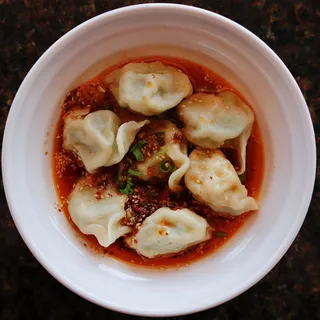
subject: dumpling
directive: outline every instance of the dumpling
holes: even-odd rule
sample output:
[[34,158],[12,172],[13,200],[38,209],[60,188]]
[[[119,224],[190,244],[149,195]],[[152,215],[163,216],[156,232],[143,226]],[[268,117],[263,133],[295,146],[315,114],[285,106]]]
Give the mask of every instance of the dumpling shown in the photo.
[[[168,177],[168,184],[171,191],[176,192],[181,190],[180,182],[189,167],[190,161],[187,155],[187,144],[182,131],[172,122],[168,120],[161,120],[159,121],[153,121],[143,132],[139,134],[139,138],[146,142],[144,158],[136,163],[136,168],[141,174],[140,179],[147,181],[157,178],[162,180]],[[152,144],[154,139],[154,134],[161,146],[155,149],[157,151],[152,151]],[[146,149],[151,149],[151,152]]]
[[153,258],[165,255],[170,255],[181,252],[190,247],[207,240],[211,237],[210,227],[206,220],[189,209],[180,209],[175,211],[166,207],[156,210],[151,216],[147,217],[134,235],[126,238],[125,240],[129,247],[135,250],[140,254],[148,258]]
[[176,68],[158,61],[149,63],[129,63],[119,70],[115,70],[108,75],[105,80],[110,89],[121,107],[128,107],[135,112],[143,114],[147,116],[156,115],[174,107],[180,103],[182,99],[191,95],[194,90],[188,76]]
[[236,216],[248,211],[260,209],[258,203],[254,198],[248,196],[246,188],[242,184],[233,166],[220,150],[208,150],[197,148],[192,151],[189,157],[190,159],[190,166],[185,176],[185,183],[188,188],[196,199],[212,208],[216,213],[226,213],[232,216]]
[[98,190],[94,187],[87,184],[85,179],[79,181],[72,192],[69,197],[68,211],[72,220],[82,233],[95,236],[101,246],[107,247],[114,242],[120,237],[132,231],[132,228],[122,225],[121,221],[125,216],[125,212],[124,208],[127,197],[126,195],[118,194],[115,188],[110,186],[102,193],[97,193]]
[[247,142],[251,134],[254,119],[254,115],[249,106],[245,103],[232,91],[227,90],[216,94],[197,93],[182,102],[178,107],[179,118],[185,123],[185,133],[187,140],[202,148],[213,149],[220,147],[230,147],[237,150],[239,166],[240,167],[237,171],[239,175],[245,172],[246,150]]
[[79,110],[75,110],[67,113],[64,118],[63,143],[64,150],[75,152],[82,161],[87,171],[93,174],[98,167],[106,166],[110,166],[121,161],[125,154],[128,152],[129,148],[140,128],[150,122],[147,120],[139,122],[130,121],[121,125],[120,119],[114,112],[107,110],[102,110],[87,114],[87,111]]

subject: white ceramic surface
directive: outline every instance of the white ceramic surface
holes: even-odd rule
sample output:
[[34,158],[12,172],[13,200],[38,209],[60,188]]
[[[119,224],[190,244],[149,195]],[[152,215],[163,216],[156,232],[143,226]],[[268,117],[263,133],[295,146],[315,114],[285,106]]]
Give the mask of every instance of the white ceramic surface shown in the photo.
[[[242,293],[262,278],[282,257],[294,239],[305,217],[313,189],[316,159],[314,133],[306,104],[296,83],[287,69],[273,51],[254,35],[239,25],[221,16],[197,8],[175,5],[157,4],[128,7],[98,16],[82,24],[58,40],[38,61],[25,78],[14,100],[6,126],[2,154],[3,174],[6,194],[12,215],[22,237],[34,255],[49,272],[64,285],[81,296],[104,307],[132,314],[156,316],[180,315],[216,306]],[[230,242],[215,254],[206,259],[180,270],[156,271],[131,267],[106,257],[97,256],[85,248],[68,225],[63,214],[56,210],[57,197],[53,185],[51,161],[53,136],[61,102],[65,93],[76,84],[94,74],[112,62],[136,55],[151,55],[155,53],[185,57],[203,63],[219,73],[232,83],[244,95],[254,108],[263,135],[266,158],[266,174],[261,196],[261,209]]]

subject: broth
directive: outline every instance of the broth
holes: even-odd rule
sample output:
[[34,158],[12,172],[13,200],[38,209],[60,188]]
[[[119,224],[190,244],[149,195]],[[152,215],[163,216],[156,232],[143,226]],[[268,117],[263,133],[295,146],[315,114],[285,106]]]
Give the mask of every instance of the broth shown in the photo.
[[[188,250],[176,256],[152,259],[143,258],[134,251],[126,247],[121,238],[107,248],[101,247],[95,237],[82,234],[72,221],[69,214],[65,201],[72,190],[74,184],[84,173],[84,169],[80,168],[74,169],[69,166],[62,176],[59,172],[59,166],[63,162],[62,143],[63,116],[68,108],[72,107],[72,101],[68,104],[64,104],[60,119],[56,130],[54,147],[53,168],[53,175],[58,195],[64,204],[60,206],[59,211],[63,211],[72,226],[79,236],[85,240],[85,245],[96,251],[127,263],[141,266],[163,268],[185,266],[202,258],[209,255],[220,247],[230,239],[242,226],[251,214],[250,211],[235,218],[228,218],[216,216],[208,218],[204,211],[209,209],[203,206],[203,214],[207,219],[210,225],[215,227],[216,232],[211,239]],[[190,61],[178,58],[164,57],[153,57],[151,58],[145,58],[133,59],[129,62],[146,62],[161,61],[166,64],[174,66],[180,69],[188,75],[194,87],[194,91],[213,92],[218,92],[226,89],[234,91],[238,95],[245,101],[245,99],[228,83],[221,77],[217,75],[212,71],[204,67]],[[255,121],[250,139],[247,146],[246,173],[245,185],[248,191],[248,195],[253,197],[258,200],[264,172],[264,162],[262,138],[260,133],[258,124]],[[134,114],[127,110],[119,107],[116,103],[110,92],[101,90],[101,95],[98,94],[94,97],[96,109],[102,109],[106,102],[113,105],[115,113],[118,115],[122,122],[133,120],[140,121],[146,118],[146,116]],[[105,76],[112,71],[121,67],[128,62],[121,63],[105,70],[97,76],[85,84],[82,85],[84,97],[89,91],[91,86],[102,84]],[[235,162],[231,154],[222,150],[231,162]],[[85,99],[93,99],[90,96]],[[108,172],[108,167],[104,172]]]

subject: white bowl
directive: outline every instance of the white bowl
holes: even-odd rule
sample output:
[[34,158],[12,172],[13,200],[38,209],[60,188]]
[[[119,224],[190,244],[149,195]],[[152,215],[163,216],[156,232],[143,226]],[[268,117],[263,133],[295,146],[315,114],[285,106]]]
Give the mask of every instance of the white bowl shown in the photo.
[[[2,156],[4,181],[6,194],[12,215],[22,237],[36,258],[60,282],[79,295],[97,304],[111,309],[136,315],[167,316],[186,314],[216,306],[242,293],[266,275],[285,253],[294,239],[305,217],[311,197],[315,175],[315,140],[311,121],[305,101],[291,74],[275,53],[253,34],[239,25],[219,15],[193,7],[163,4],[152,4],[127,7],[103,14],[86,22],[69,32],[48,49],[33,67],[22,83],[11,108],[5,131]],[[137,55],[151,55],[156,54],[174,55],[190,59],[210,67],[229,81],[243,94],[253,107],[263,135],[266,161],[266,169],[261,196],[261,209],[228,244],[211,256],[188,267],[177,270],[158,271],[132,267],[112,259],[94,254],[84,247],[68,224],[63,214],[56,210],[57,197],[53,186],[52,169],[52,151],[53,135],[59,114],[59,107],[68,90],[117,60]]]

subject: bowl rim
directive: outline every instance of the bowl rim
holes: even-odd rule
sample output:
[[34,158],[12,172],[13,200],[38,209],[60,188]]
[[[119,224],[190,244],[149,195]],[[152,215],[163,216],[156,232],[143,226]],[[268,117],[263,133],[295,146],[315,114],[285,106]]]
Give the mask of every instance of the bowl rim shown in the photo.
[[[15,224],[22,238],[34,256],[49,273],[62,284],[70,290],[83,298],[103,307],[120,312],[134,315],[160,317],[163,316],[175,316],[193,313],[201,311],[217,306],[234,298],[250,288],[264,277],[279,261],[284,255],[291,245],[298,233],[306,216],[311,199],[314,185],[316,169],[316,144],[312,121],[307,105],[300,89],[294,78],[288,69],[279,57],[270,47],[254,34],[244,27],[228,18],[216,13],[200,8],[186,5],[158,3],[148,3],[128,6],[109,11],[96,16],[80,24],[65,34],[49,47],[35,63],[30,70],[24,79],[17,92],[10,109],[5,128],[3,137],[2,162],[2,169],[4,189],[9,209]],[[201,18],[210,18],[237,31],[240,36],[245,37],[256,45],[256,48],[270,57],[284,75],[289,86],[292,87],[299,98],[299,103],[303,109],[304,115],[303,121],[308,122],[308,135],[310,136],[309,147],[312,163],[310,184],[306,186],[304,199],[300,216],[292,225],[290,232],[273,256],[269,258],[266,264],[251,278],[243,284],[238,286],[230,295],[220,297],[210,304],[198,302],[197,307],[191,306],[185,306],[183,310],[175,312],[167,311],[162,312],[149,310],[144,310],[138,307],[135,309],[117,305],[104,300],[97,296],[88,294],[84,289],[79,287],[74,283],[70,281],[58,270],[51,266],[43,257],[41,252],[29,237],[24,231],[19,222],[19,217],[12,194],[13,185],[11,184],[7,169],[10,165],[10,161],[6,155],[6,150],[10,148],[9,142],[15,130],[12,124],[14,118],[18,116],[18,100],[27,87],[29,82],[32,82],[41,66],[45,64],[47,59],[52,56],[78,33],[105,19],[126,15],[129,11],[131,13],[151,8],[172,11],[183,11],[186,13],[191,13]]]

